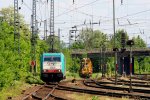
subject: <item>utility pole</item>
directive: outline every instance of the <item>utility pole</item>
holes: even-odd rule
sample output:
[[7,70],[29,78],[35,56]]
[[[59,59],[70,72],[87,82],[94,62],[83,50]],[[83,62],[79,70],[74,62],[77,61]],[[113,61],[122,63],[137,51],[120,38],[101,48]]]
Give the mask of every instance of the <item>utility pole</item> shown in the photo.
[[44,40],[47,40],[47,20],[44,20]]
[[70,50],[71,42],[71,30],[69,30],[69,48]]
[[14,48],[16,52],[17,50],[19,55],[20,53],[20,33],[19,30],[20,32],[20,27],[19,14],[19,9],[20,9],[22,8],[18,7],[18,0],[14,0]]
[[100,43],[100,47],[99,58],[99,73],[101,71],[102,67],[101,68],[102,63],[101,65],[102,62],[101,60],[102,58],[102,54],[101,56],[102,52],[101,44]]
[[50,43],[51,49],[50,47],[51,50],[49,51],[54,52],[54,0],[51,0],[50,9],[51,7],[50,12]]
[[115,71],[115,83],[117,86],[117,73],[118,67],[117,58],[117,54],[118,48],[116,48],[116,32],[115,34],[116,30],[115,27],[116,29],[115,24],[115,0],[113,0],[113,24],[114,38],[114,46],[113,50],[115,53],[114,61]]
[[32,21],[32,27],[31,25],[32,30],[31,39],[31,68],[32,66],[31,71],[32,73],[36,73],[36,45],[37,31],[37,26],[36,13],[36,0],[33,0],[32,7],[32,13],[31,17]]
[[102,69],[103,71],[102,59],[102,44],[100,48],[101,50],[100,49],[101,54],[100,52],[101,56],[100,54],[101,58],[100,60],[101,66],[100,64],[102,75],[103,78],[103,73]]
[[61,45],[60,34],[61,29],[59,27],[58,29],[58,33],[59,45],[59,49],[61,49]]

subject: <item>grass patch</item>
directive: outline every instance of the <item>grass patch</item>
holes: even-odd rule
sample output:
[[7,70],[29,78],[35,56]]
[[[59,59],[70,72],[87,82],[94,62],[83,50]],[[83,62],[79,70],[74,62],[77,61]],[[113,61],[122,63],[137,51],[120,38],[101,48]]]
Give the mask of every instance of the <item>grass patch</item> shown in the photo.
[[103,75],[100,73],[93,73],[91,78],[96,79],[94,78],[99,78]]
[[[72,73],[68,71],[66,73],[66,78],[69,79],[74,79],[72,78],[80,79],[81,77],[80,78],[79,73]],[[93,79],[98,78],[99,78],[103,75],[100,73],[93,73],[91,78]]]
[[72,73],[68,71],[66,73],[66,78],[69,79],[75,78],[78,79],[80,78],[79,73]]
[[17,81],[15,81],[13,86],[9,87],[10,88],[7,87],[3,88],[0,92],[0,100],[7,100],[9,96],[10,97],[15,97],[21,94],[22,90],[24,90],[29,87],[30,87],[32,86],[28,84],[23,82]]

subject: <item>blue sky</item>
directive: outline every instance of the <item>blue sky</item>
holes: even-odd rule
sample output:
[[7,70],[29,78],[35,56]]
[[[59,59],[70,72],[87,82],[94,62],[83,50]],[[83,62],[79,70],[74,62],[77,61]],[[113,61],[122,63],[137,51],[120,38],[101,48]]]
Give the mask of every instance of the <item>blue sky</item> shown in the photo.
[[[86,19],[86,23],[90,23],[91,20],[92,22],[92,15],[93,17],[93,22],[99,22],[100,20],[101,24],[99,25],[94,25],[94,30],[98,29],[108,34],[113,34],[112,7],[112,0],[75,0],[75,2],[73,5],[73,0],[55,0],[55,31],[56,35],[59,27],[61,30],[61,36],[65,36],[60,38],[66,42],[68,42],[68,38],[69,30],[70,30],[72,26],[77,25],[83,24]],[[121,4],[121,0],[115,0],[116,8],[116,29],[124,29],[128,32],[130,37],[139,35],[148,43],[146,44],[150,44],[150,28],[149,30],[150,22],[150,0],[123,0],[123,4]],[[47,5],[46,1],[48,0],[38,0],[37,5],[37,16],[38,21],[44,20],[49,18],[49,10],[50,12],[49,6],[49,2]],[[22,9],[21,8],[20,13],[24,15],[27,24],[30,24],[30,20],[32,4],[32,0],[23,0],[24,1],[25,2],[21,3],[22,0],[21,0],[19,0],[19,5]],[[0,9],[4,7],[14,6],[13,5],[13,1],[15,0],[0,0]],[[42,26],[39,25],[41,31],[40,32],[40,37],[43,37],[43,24],[40,25]],[[89,25],[85,26],[78,27],[78,29],[86,28],[91,26]]]

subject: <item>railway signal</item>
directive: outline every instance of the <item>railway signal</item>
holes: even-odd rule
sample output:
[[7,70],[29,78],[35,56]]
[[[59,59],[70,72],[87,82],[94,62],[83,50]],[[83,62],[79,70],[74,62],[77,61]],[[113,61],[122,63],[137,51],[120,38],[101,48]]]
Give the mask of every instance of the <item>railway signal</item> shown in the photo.
[[130,48],[130,83],[129,92],[132,92],[132,77],[131,79],[132,73],[132,46],[134,45],[134,41],[132,40],[128,40],[127,43],[128,46],[129,44]]
[[126,42],[126,35],[123,31],[121,34],[121,42],[122,48],[125,48]]

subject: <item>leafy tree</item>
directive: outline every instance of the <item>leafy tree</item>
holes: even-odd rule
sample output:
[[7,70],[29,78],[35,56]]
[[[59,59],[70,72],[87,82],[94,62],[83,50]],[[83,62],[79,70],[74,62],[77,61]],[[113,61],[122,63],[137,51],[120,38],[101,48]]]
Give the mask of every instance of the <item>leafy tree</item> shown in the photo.
[[78,58],[73,58],[72,61],[72,65],[73,66],[69,67],[69,71],[74,73],[78,73],[79,72],[80,64],[80,59]]
[[142,38],[140,38],[139,34],[137,37],[133,37],[133,39],[134,43],[135,43],[133,47],[136,48],[142,47],[146,47],[146,44]]
[[[119,29],[119,30],[116,31],[115,40],[115,45],[117,48],[121,48],[121,34],[124,33],[126,34],[125,39],[126,37],[126,42],[129,38],[129,36],[128,36],[126,31],[124,30]],[[114,46],[114,36],[112,36],[112,38],[110,40],[110,48],[113,48]]]
[[85,47],[84,43],[78,40],[78,41],[73,43],[70,47],[72,49],[84,49]]
[[[53,46],[54,44],[53,48],[55,51],[60,52],[60,48],[61,44],[59,40],[58,36],[54,36],[53,43],[54,43]],[[50,35],[46,41],[46,42],[48,46],[50,51],[52,49],[50,43],[51,45],[52,40],[52,36],[51,38]]]
[[90,29],[85,29],[87,30],[80,31],[79,36],[79,40],[81,44],[82,42],[82,47],[83,45],[85,49],[94,48],[98,48],[105,43],[103,42],[106,42],[107,36],[105,34],[98,30],[92,32],[92,30]]
[[[20,35],[20,49],[21,51],[20,56],[17,51],[14,50],[14,28],[12,22],[13,24],[13,8],[11,7],[9,8],[5,8],[1,10],[0,9],[0,13],[3,17],[0,18],[0,80],[0,87],[1,91],[4,87],[8,87],[11,86],[17,81],[23,80],[23,82],[28,75],[29,73],[30,64],[29,66],[30,58],[30,46],[31,48],[30,39],[30,32],[28,26],[24,23],[23,19],[21,19],[20,24],[21,22]],[[38,40],[38,41],[41,47],[42,46],[44,46],[44,48],[42,47],[42,49],[37,46],[38,50],[36,50],[41,52],[36,52],[39,54],[45,50],[46,48],[47,47],[43,44],[45,43],[39,42],[42,40]],[[20,14],[20,18],[23,18],[21,16]],[[39,58],[38,56],[37,59]]]

